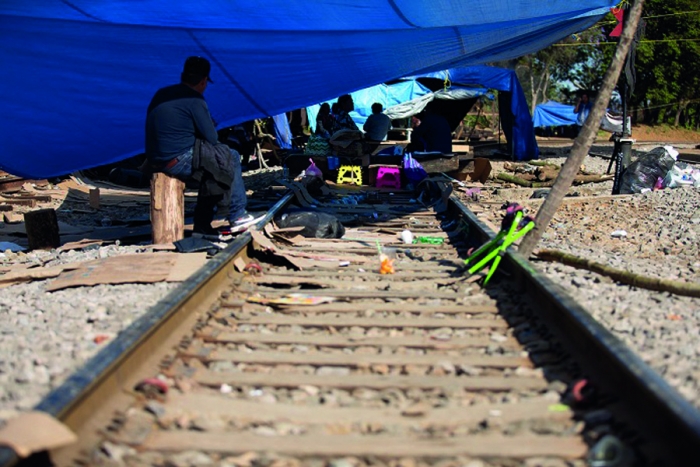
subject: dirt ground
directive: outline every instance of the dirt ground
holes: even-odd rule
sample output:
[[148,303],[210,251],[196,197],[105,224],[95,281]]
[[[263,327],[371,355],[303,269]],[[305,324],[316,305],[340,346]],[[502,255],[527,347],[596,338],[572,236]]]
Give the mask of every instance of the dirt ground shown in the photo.
[[632,125],[632,138],[638,141],[651,141],[658,142],[662,141],[677,142],[694,142],[700,144],[700,132],[693,131],[681,128],[676,128],[666,125],[651,126],[645,125]]

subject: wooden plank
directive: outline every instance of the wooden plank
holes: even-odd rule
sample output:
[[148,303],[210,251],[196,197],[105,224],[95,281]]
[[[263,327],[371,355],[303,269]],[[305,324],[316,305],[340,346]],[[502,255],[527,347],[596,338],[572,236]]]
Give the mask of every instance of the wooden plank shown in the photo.
[[[288,271],[274,270],[269,272],[269,274],[278,277],[301,278],[331,278],[346,279],[350,277],[355,278],[376,278],[377,274],[373,272],[351,270],[347,269],[340,269],[336,272],[330,271],[320,271],[316,270],[304,271]],[[454,268],[450,268],[442,272],[436,271],[410,271],[400,270],[391,275],[394,278],[424,279],[443,278],[454,272]]]
[[[241,343],[282,344],[292,344],[334,347],[358,347],[365,346],[421,348],[428,349],[460,349],[478,347],[486,347],[497,343],[486,337],[460,337],[456,336],[447,340],[433,339],[427,336],[396,337],[392,336],[366,337],[352,337],[336,335],[274,334],[240,333],[224,332],[210,329],[197,335],[204,340],[210,342]],[[510,349],[520,348],[519,344],[513,338],[509,337],[504,341],[497,344],[503,348]]]
[[[499,312],[497,305],[438,305],[406,303],[379,303],[364,302],[360,303],[338,303],[324,304],[313,306],[279,306],[274,309],[278,312],[293,313],[334,313],[363,312],[367,310],[373,310],[377,312],[403,312],[432,314],[436,313],[449,314],[465,313],[470,314],[490,313],[494,314]],[[238,302],[229,301],[221,304],[222,308],[240,308],[241,304]]]
[[[406,280],[406,278],[394,278],[393,275],[382,275],[376,274],[376,279],[372,281],[358,282],[339,279],[328,279],[312,278],[265,275],[257,277],[252,275],[245,278],[247,282],[263,285],[283,285],[287,286],[296,285],[309,285],[324,288],[329,288],[333,287],[337,288],[362,286],[368,289],[384,289],[389,283],[393,287],[406,284],[413,288],[421,288],[436,289],[438,285],[444,286],[468,280],[468,276],[461,277],[457,278],[444,275],[442,277],[428,280]],[[379,267],[379,261],[377,261],[377,270]]]
[[[386,299],[390,298],[407,299],[419,299],[425,297],[427,292],[431,299],[443,299],[460,300],[466,297],[463,293],[453,292],[442,292],[433,290],[399,291],[367,290],[322,289],[317,291],[317,295],[334,297],[343,299],[368,299],[377,298]],[[279,289],[273,289],[260,287],[246,288],[241,286],[239,290],[246,291],[254,291],[262,295],[276,297],[283,296],[299,291]]]
[[26,183],[41,185],[47,185],[48,181],[45,179],[25,179],[13,176],[9,177],[0,179],[0,192],[4,192],[16,190],[20,189]]
[[336,388],[352,390],[358,388],[369,388],[381,390],[394,388],[403,389],[420,388],[424,389],[467,390],[479,391],[483,390],[496,391],[531,390],[543,390],[547,388],[548,384],[544,378],[522,377],[476,376],[432,376],[410,375],[380,375],[352,374],[341,376],[334,375],[330,376],[300,373],[269,373],[271,374],[221,372],[205,370],[199,370],[194,373],[193,378],[197,383],[207,386],[216,387],[226,384],[236,387],[241,386],[266,386],[290,388],[295,388],[306,385],[329,388]]
[[426,355],[406,354],[356,354],[315,352],[311,353],[294,353],[257,351],[248,353],[234,350],[212,350],[204,348],[185,350],[181,355],[199,358],[205,361],[229,361],[237,363],[262,364],[274,365],[278,364],[365,367],[372,365],[382,365],[403,366],[407,365],[430,366],[449,363],[455,366],[464,366],[498,368],[515,368],[519,367],[532,368],[533,364],[528,358],[491,355],[458,355],[430,354]]
[[284,316],[269,314],[262,314],[257,316],[241,319],[230,319],[239,324],[268,325],[296,325],[304,327],[324,327],[328,326],[339,327],[354,327],[405,328],[441,328],[446,327],[450,328],[473,329],[507,328],[508,324],[502,320],[473,319],[427,318],[386,318],[382,317],[370,318],[316,316]]
[[464,425],[475,426],[486,420],[493,420],[504,424],[534,419],[571,420],[574,416],[570,410],[551,410],[555,403],[540,397],[513,403],[484,403],[465,407],[455,406],[436,408],[427,407],[402,409],[392,408],[338,407],[298,405],[281,403],[271,404],[248,400],[235,399],[217,394],[186,394],[172,393],[164,406],[166,411],[174,416],[180,413],[206,417],[211,416],[224,417],[229,420],[243,421],[250,423],[267,423],[283,420],[293,423],[316,424],[347,424],[364,423],[379,424],[385,426],[411,426],[446,425],[451,426]]
[[[377,248],[362,247],[350,248],[337,248],[329,246],[320,247],[310,246],[295,246],[293,250],[323,253],[332,253],[341,250],[350,252],[359,255],[377,256]],[[446,243],[442,245],[406,245],[397,243],[392,247],[404,250],[420,250],[419,253],[426,254],[431,253],[438,254],[455,251],[453,247]],[[391,247],[391,246],[385,244],[384,247]]]
[[433,439],[397,437],[388,435],[364,436],[330,435],[270,436],[230,433],[205,433],[190,431],[161,431],[154,434],[140,447],[145,450],[176,452],[191,450],[232,454],[239,454],[251,451],[270,452],[295,456],[332,456],[427,457],[438,458],[464,456],[526,459],[532,457],[562,457],[568,459],[581,459],[587,452],[587,446],[580,437],[521,435],[516,436],[490,435],[459,436]]
[[37,207],[37,201],[34,199],[7,198],[0,198],[0,202],[12,205],[21,206],[26,206],[32,208]]

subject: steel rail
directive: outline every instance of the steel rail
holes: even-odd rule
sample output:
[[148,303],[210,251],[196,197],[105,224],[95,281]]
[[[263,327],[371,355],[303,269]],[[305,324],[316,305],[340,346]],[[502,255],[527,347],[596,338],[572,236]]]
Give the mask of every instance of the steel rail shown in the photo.
[[[540,317],[559,338],[559,342],[576,360],[589,381],[601,392],[614,397],[613,403],[605,406],[615,415],[615,420],[626,424],[632,430],[646,436],[635,446],[650,459],[658,460],[663,465],[675,466],[695,464],[700,457],[700,411],[675,390],[655,371],[621,341],[597,321],[561,287],[533,268],[531,263],[512,249],[505,254],[503,266],[523,292],[530,295]],[[453,196],[453,207],[474,226],[483,241],[493,236],[493,232]]]
[[[687,401],[636,355],[594,319],[560,287],[534,269],[528,261],[511,249],[506,254],[501,268],[507,272],[523,292],[529,294],[541,318],[558,338],[559,343],[573,356],[588,379],[602,392],[614,396],[612,404],[606,405],[617,419],[645,437],[636,447],[649,457],[666,465],[682,465],[690,459],[700,459],[700,412]],[[252,238],[250,234],[243,234],[192,276],[169,294],[60,386],[43,399],[35,408],[56,417],[77,433],[81,440],[96,438],[96,427],[101,427],[132,397],[131,388],[161,362],[196,320],[198,313],[206,311],[211,303],[218,298],[218,291],[232,269],[232,260],[244,252]],[[454,196],[450,200],[450,211],[466,219],[469,225],[467,236],[479,244],[493,237],[494,233]],[[259,228],[266,224],[291,201],[293,194],[287,193],[258,224]],[[0,447],[0,466],[24,465],[10,449]],[[76,452],[70,447],[52,453],[55,461],[67,460]]]
[[[199,312],[206,311],[218,296],[217,290],[227,281],[233,258],[241,254],[251,241],[251,233],[244,233],[238,237],[222,251],[212,258],[186,281],[182,283],[126,329],[81,368],[75,372],[61,385],[49,393],[33,410],[44,412],[56,418],[73,430],[81,440],[95,438],[97,429],[113,417],[115,410],[127,403],[132,396],[124,388],[132,388],[144,378],[153,376],[148,368],[155,368],[177,344],[182,334],[193,327]],[[29,465],[49,465],[39,455],[22,460],[9,448],[0,446],[0,466]],[[256,225],[259,229],[271,221],[294,196],[287,192]],[[52,453],[58,459],[68,460],[75,453],[72,446]]]

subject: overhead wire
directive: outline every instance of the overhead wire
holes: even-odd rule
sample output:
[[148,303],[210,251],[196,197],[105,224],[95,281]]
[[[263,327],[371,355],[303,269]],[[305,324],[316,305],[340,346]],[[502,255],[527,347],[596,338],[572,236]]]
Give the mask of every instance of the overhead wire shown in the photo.
[[[589,45],[616,45],[619,43],[615,41],[613,42],[606,41],[604,42],[588,42],[568,43],[552,44],[552,46],[557,47],[571,47]],[[700,38],[681,38],[677,39],[669,39],[647,40],[640,40],[639,43],[650,43],[673,42],[693,42],[700,41]]]

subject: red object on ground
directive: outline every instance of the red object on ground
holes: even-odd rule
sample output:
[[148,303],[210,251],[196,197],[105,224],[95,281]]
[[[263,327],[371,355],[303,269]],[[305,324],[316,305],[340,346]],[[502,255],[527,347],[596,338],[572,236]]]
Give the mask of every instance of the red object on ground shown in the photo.
[[99,335],[98,335],[93,338],[93,342],[97,344],[100,344],[109,339],[109,336],[101,334]]
[[579,403],[584,401],[586,398],[583,392],[588,384],[588,381],[585,379],[583,379],[578,381],[573,385],[571,393],[575,401]]
[[160,394],[166,394],[168,391],[168,385],[163,381],[157,378],[146,378],[140,382],[136,385],[135,390],[141,392],[147,392],[152,389],[156,389]]

